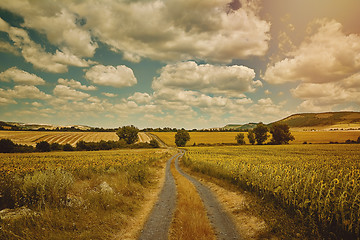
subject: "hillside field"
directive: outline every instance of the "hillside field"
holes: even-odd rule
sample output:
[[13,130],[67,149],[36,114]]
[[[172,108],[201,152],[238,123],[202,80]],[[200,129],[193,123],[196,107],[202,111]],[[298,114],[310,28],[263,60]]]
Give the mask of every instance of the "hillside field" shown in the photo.
[[39,142],[44,141],[51,143],[67,144],[68,143],[75,147],[76,143],[82,140],[86,142],[98,142],[101,140],[107,141],[110,140],[117,141],[119,139],[115,132],[54,132],[48,131],[50,132],[42,131],[0,131],[0,139],[4,139],[3,138],[12,140],[15,144],[24,144],[34,146]]
[[[306,132],[301,131],[297,132],[291,132],[296,139],[289,144],[302,144],[306,141],[308,143],[315,143],[344,142],[349,139],[356,141],[360,135],[360,131],[322,131]],[[206,144],[229,143],[236,143],[235,137],[239,132],[189,132],[191,138],[187,145],[187,146],[191,146],[195,143],[198,144],[202,143]],[[175,132],[156,132],[155,134],[169,146],[175,146]],[[245,133],[245,138],[246,144],[249,144],[247,137],[247,133]]]

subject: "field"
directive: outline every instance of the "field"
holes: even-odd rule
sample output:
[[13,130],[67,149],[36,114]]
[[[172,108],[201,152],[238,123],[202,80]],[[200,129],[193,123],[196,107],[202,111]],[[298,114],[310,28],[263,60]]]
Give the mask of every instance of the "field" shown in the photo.
[[184,164],[196,171],[215,177],[229,180],[247,190],[256,192],[262,196],[272,198],[286,209],[290,209],[318,229],[322,229],[330,235],[334,234],[348,239],[352,239],[360,234],[360,145],[318,145],[257,146],[227,147],[188,147]]
[[[322,131],[306,132],[301,131],[297,132],[291,132],[296,139],[289,144],[301,144],[305,142],[310,143],[315,143],[344,142],[349,139],[356,141],[360,135],[360,131]],[[206,144],[227,143],[236,143],[235,136],[239,133],[235,132],[189,132],[191,138],[187,145],[187,146],[191,146],[195,143],[198,144],[202,143]],[[176,133],[174,132],[156,132],[155,134],[169,146],[175,146],[174,137]],[[245,137],[246,144],[249,144],[247,137],[247,133],[244,133]]]
[[8,138],[17,144],[23,144],[35,146],[37,142],[43,141],[47,141],[49,143],[55,143],[64,144],[68,143],[75,147],[77,142],[82,140],[86,142],[99,142],[101,139],[106,141],[111,140],[115,141],[119,140],[119,139],[115,132],[56,132],[48,131],[50,132],[34,131],[0,131],[0,139],[4,138]]
[[140,150],[120,150],[89,152],[15,153],[0,153],[0,209],[9,208],[4,212],[0,211],[0,239],[59,239],[59,235],[64,239],[113,239],[116,235],[121,239],[120,231],[128,228],[132,225],[138,225],[139,219],[133,219],[134,213],[139,210],[144,200],[145,193],[149,187],[153,186],[156,181],[158,172],[172,153],[168,150],[162,149],[144,149]]

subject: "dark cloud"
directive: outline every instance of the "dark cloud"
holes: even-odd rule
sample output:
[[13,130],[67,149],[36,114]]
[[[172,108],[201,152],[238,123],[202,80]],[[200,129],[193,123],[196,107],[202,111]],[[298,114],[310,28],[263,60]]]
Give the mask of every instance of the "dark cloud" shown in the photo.
[[227,4],[227,13],[229,14],[231,11],[235,11],[242,7],[241,2],[238,0],[232,0],[231,2]]

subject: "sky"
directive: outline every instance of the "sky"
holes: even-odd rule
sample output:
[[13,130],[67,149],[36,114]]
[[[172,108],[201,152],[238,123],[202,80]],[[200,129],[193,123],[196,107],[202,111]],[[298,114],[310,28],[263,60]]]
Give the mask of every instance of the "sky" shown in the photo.
[[360,111],[360,1],[354,0],[130,0],[0,0],[0,121],[6,121],[63,125],[84,125],[109,128],[132,125],[142,128],[151,127],[202,128],[221,127],[227,124],[242,124],[250,122],[272,122],[296,113],[336,111]]

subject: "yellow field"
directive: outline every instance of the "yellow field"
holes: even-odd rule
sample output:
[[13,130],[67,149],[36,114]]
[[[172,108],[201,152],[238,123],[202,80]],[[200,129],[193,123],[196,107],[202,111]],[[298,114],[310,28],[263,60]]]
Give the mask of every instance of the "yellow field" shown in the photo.
[[[312,143],[329,143],[330,141],[335,142],[344,142],[349,139],[356,141],[360,135],[360,131],[327,131],[305,132],[300,131],[298,132],[292,132],[292,133],[296,140],[290,142],[290,144],[301,144],[305,142]],[[198,144],[203,143],[207,144],[226,143],[236,143],[235,136],[239,133],[235,132],[189,132],[191,138],[187,145],[187,146],[191,146],[195,143]],[[156,132],[155,134],[169,146],[175,146],[175,132]],[[249,144],[247,133],[244,133],[245,139],[246,144]]]
[[82,140],[86,142],[99,142],[101,139],[106,141],[111,140],[115,141],[119,140],[119,139],[115,132],[56,132],[48,131],[50,132],[34,131],[0,131],[0,139],[5,138],[9,139],[18,144],[23,144],[35,146],[38,142],[42,141],[46,141],[50,143],[68,144],[68,143],[74,146],[76,145],[76,143]]
[[[302,217],[332,228],[331,231],[347,231],[359,236],[360,232],[360,165],[359,161],[360,151],[360,145],[355,144],[351,145],[315,145],[244,146],[240,147],[188,147],[184,164],[197,171],[216,177],[228,180],[241,186],[245,189],[274,198],[286,207],[290,207]],[[348,239],[357,239],[351,237]]]

